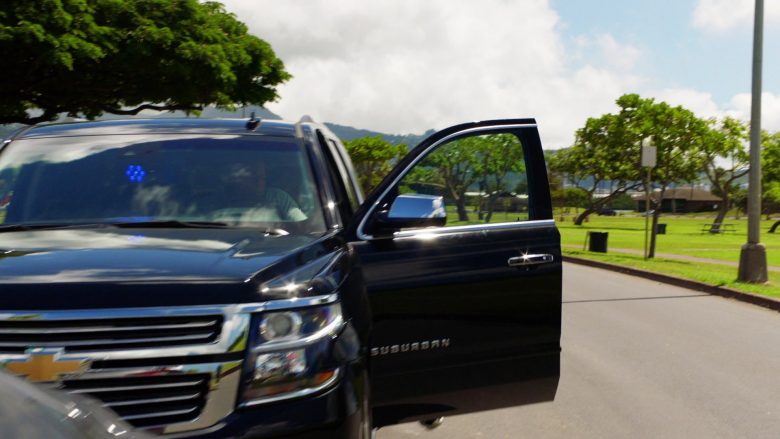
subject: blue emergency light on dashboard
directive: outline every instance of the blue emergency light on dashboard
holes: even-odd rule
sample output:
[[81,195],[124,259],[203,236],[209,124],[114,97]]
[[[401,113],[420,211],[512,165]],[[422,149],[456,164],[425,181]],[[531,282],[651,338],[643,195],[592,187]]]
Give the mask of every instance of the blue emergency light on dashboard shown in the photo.
[[129,165],[125,173],[125,174],[131,182],[142,182],[144,178],[146,173],[143,168],[139,165]]

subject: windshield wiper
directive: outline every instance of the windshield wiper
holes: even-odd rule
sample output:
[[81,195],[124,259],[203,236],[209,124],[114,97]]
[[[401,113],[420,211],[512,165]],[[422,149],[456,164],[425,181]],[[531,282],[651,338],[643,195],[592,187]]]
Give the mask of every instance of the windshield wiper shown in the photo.
[[226,223],[220,222],[198,221],[161,220],[155,221],[137,221],[127,222],[109,223],[113,226],[121,228],[226,228],[230,226]]

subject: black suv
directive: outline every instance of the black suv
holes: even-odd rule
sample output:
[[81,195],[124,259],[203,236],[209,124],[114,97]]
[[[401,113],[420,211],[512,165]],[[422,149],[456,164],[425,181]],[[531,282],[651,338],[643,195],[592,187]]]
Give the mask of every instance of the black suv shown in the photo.
[[5,141],[0,157],[0,363],[7,371],[72,392],[94,396],[136,428],[173,437],[227,437],[366,438],[378,426],[549,400],[555,396],[559,374],[561,295],[561,258],[558,230],[553,222],[544,158],[533,118],[470,123],[441,130],[416,147],[365,200],[343,145],[325,127],[308,120],[299,122],[180,119],[162,119],[59,124],[29,128]]

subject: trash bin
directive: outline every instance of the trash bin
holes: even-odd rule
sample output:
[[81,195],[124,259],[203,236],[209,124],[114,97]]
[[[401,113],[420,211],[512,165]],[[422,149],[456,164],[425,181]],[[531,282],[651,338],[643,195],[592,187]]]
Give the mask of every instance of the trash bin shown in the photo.
[[594,252],[598,252],[607,253],[608,232],[594,232],[590,231],[592,232],[588,232],[589,236],[589,251]]
[[666,228],[667,224],[663,223],[659,223],[657,224],[656,233],[660,235],[662,234],[666,234]]

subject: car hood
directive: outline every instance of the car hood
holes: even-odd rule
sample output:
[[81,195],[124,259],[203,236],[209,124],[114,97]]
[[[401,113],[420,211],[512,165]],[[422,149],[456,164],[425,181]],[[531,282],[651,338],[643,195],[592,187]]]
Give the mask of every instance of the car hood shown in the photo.
[[320,243],[322,236],[310,235],[269,235],[257,230],[244,229],[71,229],[0,233],[0,309],[43,309],[154,306],[257,302],[263,299],[257,289],[257,281],[265,270]]

